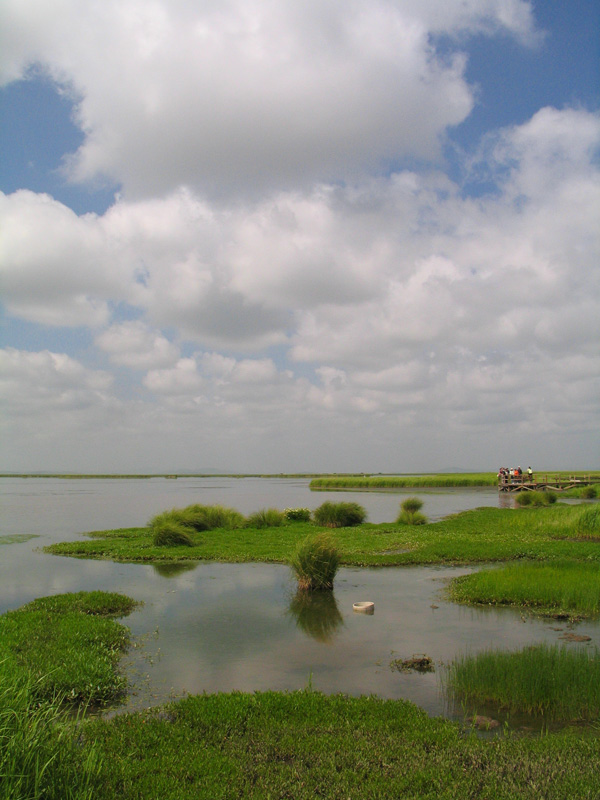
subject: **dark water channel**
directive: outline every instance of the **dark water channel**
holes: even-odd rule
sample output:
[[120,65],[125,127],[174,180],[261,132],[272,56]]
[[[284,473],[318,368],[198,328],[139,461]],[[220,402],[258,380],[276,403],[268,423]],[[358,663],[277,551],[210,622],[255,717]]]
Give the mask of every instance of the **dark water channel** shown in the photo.
[[[526,617],[511,609],[474,609],[445,601],[443,591],[448,579],[474,570],[470,568],[420,567],[339,570],[333,597],[309,602],[298,600],[286,566],[257,564],[135,565],[57,557],[40,552],[42,545],[77,538],[81,531],[141,525],[157,511],[194,502],[225,504],[247,513],[265,507],[317,506],[326,499],[341,499],[339,493],[310,493],[307,480],[287,479],[70,480],[0,479],[3,510],[0,553],[0,613],[40,596],[91,589],[124,592],[145,604],[123,621],[132,629],[135,645],[125,658],[133,689],[124,708],[146,707],[185,693],[299,689],[309,685],[326,693],[368,694],[412,700],[433,715],[463,716],[463,709],[448,706],[441,690],[445,665],[458,655],[491,647],[517,649],[533,643],[556,642],[566,624]],[[418,492],[429,520],[465,509],[502,503],[494,489]],[[351,497],[367,508],[371,522],[394,520],[402,497],[397,493],[356,492]],[[434,659],[435,673],[400,673],[390,662],[423,653]],[[373,617],[352,612],[353,602],[368,600],[376,603]],[[579,623],[576,630],[598,640],[598,622]]]

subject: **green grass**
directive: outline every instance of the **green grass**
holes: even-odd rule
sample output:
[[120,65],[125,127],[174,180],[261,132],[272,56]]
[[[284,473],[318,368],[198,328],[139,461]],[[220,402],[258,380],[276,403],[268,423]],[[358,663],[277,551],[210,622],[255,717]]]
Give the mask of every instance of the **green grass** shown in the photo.
[[316,591],[332,589],[334,581],[339,565],[339,555],[337,549],[330,536],[323,533],[311,534],[301,542],[291,556],[289,562],[291,568],[297,581],[299,591]]
[[[523,559],[540,560],[572,559],[600,563],[600,550],[593,534],[587,538],[577,532],[578,519],[589,507],[558,505],[544,508],[505,509],[483,508],[467,511],[427,525],[407,526],[393,523],[365,524],[332,533],[338,548],[341,564],[357,566],[392,566],[408,564],[465,564]],[[144,563],[179,562],[183,560],[237,562],[253,561],[286,563],[300,541],[320,527],[309,523],[298,522],[276,528],[227,530],[219,529],[192,534],[193,547],[158,547],[154,545],[148,528],[132,528],[90,533],[86,540],[55,544],[43,549],[54,554]]]
[[458,724],[430,717],[409,702],[365,697],[327,696],[309,691],[287,693],[222,694],[191,697],[159,710],[119,716],[111,720],[92,720],[83,728],[86,741],[95,742],[105,757],[95,800],[158,798],[165,800],[228,800],[233,797],[350,800],[370,798],[398,798],[416,800],[596,800],[599,739],[572,732],[527,738],[508,738],[485,741],[463,732]]
[[364,508],[358,504],[353,502],[343,502],[337,503],[325,502],[318,507],[313,513],[313,517],[314,521],[317,525],[329,528],[340,528],[354,526],[362,524],[366,518],[366,512]]
[[109,616],[126,614],[136,604],[127,597],[99,592],[81,593],[39,599],[23,607],[0,616],[0,659],[8,671],[21,670],[31,675],[36,692],[41,700],[53,699],[57,696],[76,704],[82,703],[104,704],[123,696],[127,680],[119,673],[118,666],[120,656],[129,643],[129,630]]
[[568,721],[580,720],[595,721],[600,720],[600,651],[583,648],[573,649],[542,644],[529,647],[517,652],[488,651],[456,660],[449,668],[447,692],[453,697],[471,705],[495,703],[513,713],[520,712],[553,720]]
[[511,564],[497,569],[488,569],[455,579],[449,585],[449,596],[453,601],[490,605],[513,605],[526,607],[546,613],[565,613],[584,616],[592,616],[600,614],[600,566],[596,563],[568,561],[562,560],[550,563],[528,562]]

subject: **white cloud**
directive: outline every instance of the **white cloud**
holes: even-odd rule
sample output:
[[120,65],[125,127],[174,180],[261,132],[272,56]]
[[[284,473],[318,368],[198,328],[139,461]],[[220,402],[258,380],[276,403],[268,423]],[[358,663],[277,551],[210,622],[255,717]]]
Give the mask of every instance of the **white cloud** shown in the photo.
[[108,353],[113,363],[138,369],[160,368],[174,364],[179,354],[178,348],[174,345],[158,331],[153,331],[141,321],[131,321],[113,325],[96,337],[95,343],[102,350]]
[[36,352],[21,351],[13,348],[0,349],[0,383],[3,398],[11,415],[17,416],[42,415],[45,425],[56,414],[70,415],[77,412],[92,409],[96,412],[111,405],[110,391],[113,379],[107,372],[89,369],[65,354],[46,351]]
[[40,3],[36,0],[6,0],[0,20],[6,36],[2,67],[5,80],[13,80],[38,61],[78,99],[76,120],[87,138],[68,166],[73,178],[86,181],[104,175],[123,186],[129,197],[163,194],[185,184],[211,196],[245,195],[294,186],[309,186],[316,180],[353,179],[408,155],[427,159],[439,157],[439,144],[448,126],[459,124],[469,114],[473,103],[471,90],[464,80],[464,57],[439,58],[429,34],[492,33],[500,29],[522,38],[532,35],[531,5],[520,0],[448,0],[443,4],[410,0],[350,0],[342,4],[322,0],[282,3],[271,0],[234,0],[224,4],[128,0],[82,3],[72,0]]

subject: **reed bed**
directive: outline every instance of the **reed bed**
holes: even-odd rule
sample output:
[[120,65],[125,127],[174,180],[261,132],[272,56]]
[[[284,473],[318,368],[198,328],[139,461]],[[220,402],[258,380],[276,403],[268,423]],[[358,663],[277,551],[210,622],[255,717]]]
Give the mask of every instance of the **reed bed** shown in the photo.
[[592,616],[600,614],[600,569],[597,564],[564,560],[549,563],[529,562],[511,564],[501,568],[488,569],[454,579],[449,586],[449,596],[453,601],[490,605],[516,605],[551,612],[562,611],[585,616]]
[[458,659],[449,667],[446,690],[451,697],[475,707],[479,704],[495,703],[513,713],[523,713],[558,721],[597,720],[600,715],[600,651],[584,648],[570,649],[565,647],[540,644],[515,652],[487,650],[479,654]]
[[402,475],[350,476],[326,476],[315,478],[310,482],[310,489],[378,489],[411,488],[479,487],[496,486],[498,482],[497,473],[462,473],[460,474]]

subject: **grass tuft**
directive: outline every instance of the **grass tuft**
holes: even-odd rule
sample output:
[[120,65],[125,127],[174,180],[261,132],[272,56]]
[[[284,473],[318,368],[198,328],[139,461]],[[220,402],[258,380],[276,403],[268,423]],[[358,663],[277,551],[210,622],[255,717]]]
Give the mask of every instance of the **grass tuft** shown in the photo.
[[162,547],[185,546],[191,547],[194,543],[190,535],[190,528],[174,520],[165,519],[152,525],[152,531],[153,543],[157,546]]
[[289,563],[298,583],[299,591],[332,590],[334,581],[339,565],[339,554],[331,539],[324,533],[310,534],[299,545],[291,557]]
[[366,512],[364,508],[358,504],[353,502],[343,502],[337,503],[325,502],[314,511],[313,517],[316,524],[322,526],[331,528],[350,527],[362,524],[366,518]]
[[557,500],[557,493],[549,489],[543,491],[539,490],[525,491],[519,492],[516,497],[515,501],[518,506],[533,506],[540,507],[554,504]]
[[282,525],[286,522],[286,518],[284,512],[274,508],[270,508],[257,511],[248,516],[246,520],[246,527],[256,529],[261,529],[273,527],[278,527]]
[[309,522],[311,515],[310,509],[301,507],[303,508],[286,508],[283,512],[287,521],[292,522]]
[[427,518],[419,512],[424,502],[419,497],[408,497],[401,504],[401,511],[396,521],[398,524],[413,525],[421,525],[426,524]]

